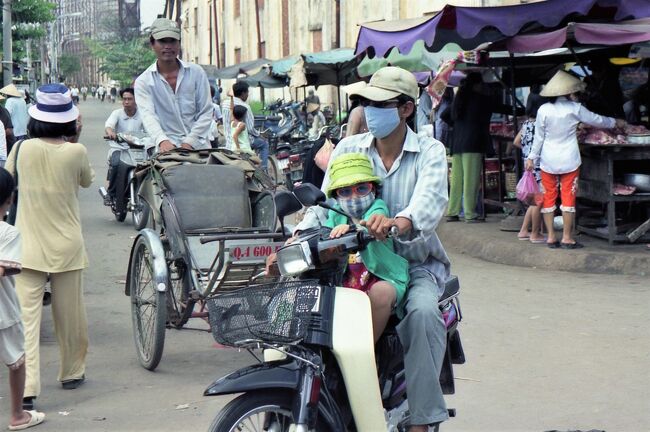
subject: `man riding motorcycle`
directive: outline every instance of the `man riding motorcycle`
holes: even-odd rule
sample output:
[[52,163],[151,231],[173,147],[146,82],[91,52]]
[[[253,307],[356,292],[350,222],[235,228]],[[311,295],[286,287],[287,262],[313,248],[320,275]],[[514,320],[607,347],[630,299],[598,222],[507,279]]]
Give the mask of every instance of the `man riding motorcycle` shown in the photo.
[[[135,93],[133,88],[126,88],[121,91],[120,95],[122,99],[122,108],[113,111],[105,123],[105,134],[109,139],[116,140],[118,132],[127,134],[140,133],[144,132],[142,120],[135,101]],[[110,206],[115,196],[115,186],[118,173],[117,167],[120,161],[120,154],[122,150],[128,150],[129,146],[125,143],[120,143],[113,141],[108,153],[108,163],[109,167],[107,175],[108,186],[107,191],[108,193],[104,199],[104,204]]]
[[[365,224],[371,236],[384,240],[392,226],[397,226],[400,236],[394,239],[397,253],[409,261],[410,279],[403,311],[404,317],[397,329],[404,351],[404,359],[411,424],[409,432],[421,432],[446,420],[448,415],[439,378],[446,346],[446,331],[443,318],[437,304],[450,273],[450,262],[435,230],[447,207],[447,165],[444,145],[430,138],[419,136],[407,126],[407,120],[413,116],[418,92],[417,82],[410,72],[396,67],[384,67],[374,74],[368,86],[353,93],[363,100],[369,133],[347,137],[337,145],[330,160],[344,153],[364,153],[370,158],[374,166],[374,174],[382,179],[381,197],[388,205],[392,218],[374,215]],[[296,228],[296,233],[318,225],[321,209],[311,207],[303,220]],[[321,190],[327,190],[330,179],[327,171]]]

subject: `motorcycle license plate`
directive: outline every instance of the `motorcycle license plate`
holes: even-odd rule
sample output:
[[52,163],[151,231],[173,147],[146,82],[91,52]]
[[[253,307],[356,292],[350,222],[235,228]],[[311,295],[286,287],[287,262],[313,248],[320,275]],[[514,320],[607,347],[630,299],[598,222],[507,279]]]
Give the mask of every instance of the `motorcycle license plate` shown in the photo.
[[286,169],[289,165],[289,159],[287,158],[283,159],[278,159],[278,166],[280,170],[282,170]]
[[254,244],[248,243],[235,243],[228,245],[229,256],[232,262],[239,262],[254,261],[261,262],[265,261],[267,257],[274,253],[279,249],[284,246],[284,242],[271,242],[267,243]]

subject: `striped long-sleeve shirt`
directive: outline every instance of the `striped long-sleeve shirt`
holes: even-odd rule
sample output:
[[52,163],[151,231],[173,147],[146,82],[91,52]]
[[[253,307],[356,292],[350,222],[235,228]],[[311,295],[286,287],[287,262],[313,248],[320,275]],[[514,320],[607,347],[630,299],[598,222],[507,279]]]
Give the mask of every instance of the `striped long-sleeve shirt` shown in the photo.
[[[418,135],[408,127],[402,151],[388,172],[375,146],[374,137],[369,133],[347,137],[337,145],[330,159],[330,164],[337,156],[347,153],[362,153],[367,155],[373,164],[375,174],[382,179],[382,187],[380,197],[386,202],[393,217],[404,217],[411,220],[413,229],[407,239],[399,238],[395,240],[396,252],[410,262],[410,271],[425,270],[435,278],[441,296],[450,270],[450,261],[435,231],[446,210],[448,200],[447,179],[447,160],[444,146],[431,138]],[[326,219],[326,213],[312,206],[296,229],[301,230],[319,225]],[[322,185],[322,190],[326,192],[329,182],[329,168]]]

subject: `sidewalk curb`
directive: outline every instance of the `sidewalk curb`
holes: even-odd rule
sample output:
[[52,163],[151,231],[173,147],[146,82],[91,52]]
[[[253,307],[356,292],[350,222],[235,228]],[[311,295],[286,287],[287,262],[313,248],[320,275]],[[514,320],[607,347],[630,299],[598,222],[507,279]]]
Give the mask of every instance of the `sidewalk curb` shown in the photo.
[[518,241],[515,232],[504,232],[499,229],[501,217],[489,217],[486,223],[468,224],[461,222],[442,222],[437,229],[437,233],[447,251],[464,254],[490,262],[515,266],[550,270],[587,273],[631,275],[638,276],[650,276],[650,251],[645,250],[645,245],[621,245],[609,246],[605,241],[582,235],[578,239],[586,248],[576,250],[550,249],[544,244],[532,244],[527,241]]

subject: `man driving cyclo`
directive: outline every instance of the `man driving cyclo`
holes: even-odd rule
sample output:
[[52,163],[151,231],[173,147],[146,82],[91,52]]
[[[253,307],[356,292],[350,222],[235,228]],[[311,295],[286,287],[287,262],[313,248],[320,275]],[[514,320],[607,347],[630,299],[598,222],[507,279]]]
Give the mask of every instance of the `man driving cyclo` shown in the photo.
[[[448,414],[439,380],[446,347],[446,329],[438,303],[450,273],[450,262],[435,230],[446,209],[448,199],[447,184],[447,163],[444,145],[431,138],[417,135],[406,123],[414,114],[418,88],[416,80],[410,72],[396,67],[384,67],[373,75],[368,86],[354,93],[363,100],[369,132],[345,138],[336,147],[332,154],[322,187],[328,196],[336,193],[336,185],[341,157],[355,158],[365,155],[370,161],[375,173],[342,193],[360,198],[370,195],[363,183],[381,184],[380,197],[387,207],[388,212],[371,212],[365,204],[356,203],[357,208],[366,207],[367,213],[359,216],[359,223],[379,240],[385,240],[392,227],[396,227],[399,233],[393,240],[395,252],[408,261],[408,285],[402,300],[395,309],[403,318],[396,328],[404,349],[404,359],[411,423],[410,432],[427,431],[428,427],[446,421]],[[319,226],[328,216],[322,208],[311,207],[294,232],[294,236],[305,229]],[[354,182],[349,182],[340,186],[351,186]],[[374,315],[375,309],[371,295]]]

